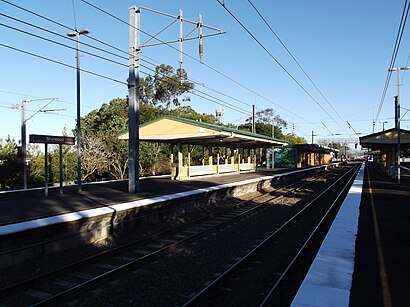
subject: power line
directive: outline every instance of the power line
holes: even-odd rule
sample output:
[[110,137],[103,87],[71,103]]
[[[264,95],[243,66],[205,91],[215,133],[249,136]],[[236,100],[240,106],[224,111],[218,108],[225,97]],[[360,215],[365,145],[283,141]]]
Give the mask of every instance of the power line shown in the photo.
[[[29,109],[26,109],[27,112],[40,112],[47,115],[56,115],[65,117],[76,118],[73,116],[62,114],[56,113],[52,113],[45,111],[41,111]],[[20,111],[19,109],[14,109],[8,106],[0,106],[0,108],[9,109],[13,110]]]
[[[277,39],[291,57],[304,74],[315,88],[320,94],[326,102],[332,109],[343,122],[344,120],[340,115],[335,109],[315,83],[298,61],[278,35],[276,33],[267,21],[260,12],[255,6],[252,2],[251,0],[248,0],[249,3],[265,24],[269,29],[271,32]],[[339,125],[340,128],[344,129]]]
[[[55,41],[37,35],[17,28],[7,25],[0,23],[1,26],[29,35],[52,43],[57,44],[61,46],[75,50],[75,48]],[[128,67],[128,65],[120,63],[104,57],[102,57],[93,53],[85,51],[82,52],[110,62],[121,65],[121,66]],[[235,100],[242,103],[247,104],[233,97],[216,90],[210,89],[211,90],[225,96]],[[199,91],[200,92],[205,95],[207,95],[211,97],[227,104],[230,104],[227,102],[225,102],[217,98],[203,92]],[[46,29],[38,27],[42,30],[56,34],[55,32],[49,31]],[[149,67],[142,65],[140,66],[150,69]],[[25,23],[32,26],[37,27],[37,26],[27,23]],[[201,83],[193,82],[196,84],[200,84]],[[201,86],[205,87],[205,84]],[[252,105],[248,104],[246,105],[250,106]],[[0,13],[0,15],[5,15],[3,14]],[[5,17],[10,17],[6,15]]]
[[401,41],[408,15],[410,4],[407,0],[406,1],[403,8],[403,9],[400,23],[396,37],[395,43],[387,75],[384,87],[376,116],[373,122],[377,122],[384,102],[389,84],[391,78],[392,72],[390,69],[394,67]]
[[[75,31],[75,29],[49,18],[30,10],[12,3],[8,1],[4,0],[0,0],[1,1],[6,3],[25,12],[33,15],[40,18],[57,25],[66,29],[67,30],[71,31]],[[123,50],[122,50],[117,47],[100,40],[88,34],[84,36],[113,49],[123,53],[127,54],[129,53]],[[82,45],[85,45],[113,55],[117,56],[119,56],[115,54],[108,51],[88,44],[82,41]],[[63,35],[53,32],[54,31],[45,30],[60,36],[64,36]],[[1,14],[6,17],[8,16],[3,14]],[[17,21],[19,20],[14,19]]]
[[[194,83],[196,85],[200,86],[209,90],[216,93],[226,97],[243,104],[247,106],[252,107],[252,104],[245,102],[236,98],[232,96],[215,89],[209,87],[203,83],[199,82],[200,81],[195,81],[191,79],[187,78],[187,81]],[[155,70],[146,66],[141,64],[141,66],[154,72],[156,72]],[[144,60],[144,62],[146,62],[150,64],[151,65],[155,66],[156,64],[151,63],[148,61]]]
[[[48,42],[62,46],[69,49],[76,50],[76,48],[59,42],[40,36],[33,33],[28,32],[2,23],[0,23],[0,26],[2,26],[24,34],[32,36],[39,39],[44,40]],[[82,53],[87,54],[106,61],[119,65],[126,67],[128,67],[128,65],[110,59],[84,50],[82,50]]]
[[[50,30],[22,20],[2,13],[0,13],[0,16],[2,16],[12,20],[37,29],[54,35],[71,41],[75,41],[75,40],[71,38],[56,32]],[[125,60],[128,60],[128,58],[124,56],[121,56],[117,54],[84,42],[82,42],[82,45],[89,47],[108,54],[121,58]],[[104,43],[103,42],[97,39],[93,39],[100,43]],[[127,54],[126,52],[119,49],[121,51]],[[91,38],[88,34],[87,37]],[[106,44],[110,46],[112,45]]]
[[[0,13],[0,15],[9,18],[13,20],[47,32],[57,36],[61,37],[72,40],[58,33],[49,30],[21,20],[15,18],[4,14]],[[51,40],[50,40],[32,33],[6,25],[0,24],[1,25],[9,28],[23,33],[29,35],[60,45],[67,48],[74,49],[76,48]],[[123,64],[101,56],[86,51],[82,51],[82,52],[105,60],[113,63],[128,67],[127,65]],[[223,93],[219,91],[207,87],[209,90],[213,91],[246,105],[250,106],[252,105],[231,96]],[[62,26],[67,29],[71,29],[71,28],[60,23],[54,21],[39,14],[29,11],[30,13],[54,23],[58,25]],[[127,60],[127,58],[118,55],[94,46],[84,43],[82,44],[99,50],[110,54]],[[120,19],[113,15],[108,13],[112,17],[128,25],[128,23]],[[0,0],[10,4],[20,9],[25,9],[23,8],[12,4],[4,0]],[[192,81],[193,83],[204,86],[205,88],[206,86],[198,82]],[[93,7],[97,8],[97,7],[85,1],[84,2]],[[126,54],[127,52],[117,48],[116,49]],[[142,31],[147,35],[156,38],[145,32]],[[105,43],[101,41],[96,39],[94,39],[101,43]],[[108,44],[108,46],[113,47],[113,46]]]
[[[49,61],[53,63],[57,64],[74,69],[78,69],[77,68],[71,65],[43,56],[36,54],[17,48],[4,44],[0,43],[0,46],[16,51],[39,58]],[[80,69],[80,71],[105,79],[116,82],[121,84],[128,85],[126,82],[121,81],[90,71],[84,69]]]
[[240,113],[245,114],[248,116],[249,116],[250,112],[246,113],[246,111],[241,111],[242,109],[239,110],[224,104],[225,103],[222,103],[220,99],[216,100],[211,99],[208,97],[206,97],[195,92],[193,92],[191,91],[190,93],[201,98],[206,99],[206,100],[214,103],[218,105],[222,105],[226,107],[236,111]]
[[[285,108],[256,92],[244,85],[223,73],[209,65],[205,63],[200,61],[186,52],[182,52],[182,54],[204,66],[234,83],[247,90],[257,96],[270,103],[300,119],[304,119],[304,118]],[[126,25],[135,28],[135,27],[127,22],[116,16],[97,6],[85,0],[80,0],[88,5],[105,14]],[[179,49],[178,49],[168,43],[165,42],[158,38],[153,36],[146,32],[140,29],[137,29],[144,34],[166,45],[170,48],[180,53]]]
[[[226,107],[241,113],[245,114],[249,114],[250,112],[234,105],[221,99],[204,92],[197,89],[193,89],[193,91],[188,91],[191,93],[202,98],[206,99],[212,101],[208,98],[205,98],[203,95],[205,95],[211,98],[213,102],[217,102],[215,103],[221,104]],[[171,79],[169,76],[163,74],[162,73],[163,77],[158,79],[162,80]],[[156,71],[146,66],[142,65],[141,66],[154,72],[156,72]],[[152,77],[156,77],[145,72],[141,72],[147,75]],[[195,92],[198,92],[202,94],[201,96]],[[220,101],[218,102],[215,101]]]
[[324,109],[321,105],[306,89],[301,83],[297,81],[293,75],[278,61],[273,55],[255,36],[230,10],[226,7],[224,2],[217,0],[217,1],[235,20],[257,43],[269,56],[270,58],[274,60],[285,73],[297,84],[308,97],[318,105],[321,110],[327,114],[328,117],[334,121],[333,117]]
[[[269,99],[252,90],[244,85],[221,72],[207,64],[201,62],[192,56],[186,53],[183,53],[184,55],[214,71],[216,73],[224,77],[266,101],[291,114],[296,117],[303,119],[303,117],[299,116],[293,112],[283,107]],[[6,3],[26,12],[55,24],[64,28],[71,31],[74,29],[61,23],[22,7],[9,2],[5,0],[0,0],[1,1]],[[129,53],[105,42],[88,35],[85,36],[104,45],[114,49],[125,54]],[[112,53],[108,51],[86,43],[82,43],[82,44],[106,53],[125,59],[128,59],[125,57],[121,57],[120,55]],[[128,22],[126,22],[115,16],[93,5],[86,1],[82,1],[85,3],[94,7],[118,20],[130,26]],[[213,91],[242,103],[248,104],[233,97],[218,91],[207,87],[209,90]],[[32,25],[30,25],[40,29],[61,37],[67,38],[62,35],[46,29]],[[107,77],[91,72],[81,69],[85,72],[99,76],[107,79]],[[54,62],[68,67],[75,68],[67,64],[56,61]],[[171,48],[179,52],[179,50],[171,45],[166,44]],[[126,83],[113,79],[109,78],[108,79],[125,84]],[[142,31],[145,34],[152,37],[149,33]],[[16,51],[24,52],[16,48],[15,48]],[[159,41],[162,42],[159,38],[154,38]],[[47,60],[54,60],[41,57]],[[3,47],[7,47],[5,44]],[[34,56],[38,56],[33,54],[32,54]]]

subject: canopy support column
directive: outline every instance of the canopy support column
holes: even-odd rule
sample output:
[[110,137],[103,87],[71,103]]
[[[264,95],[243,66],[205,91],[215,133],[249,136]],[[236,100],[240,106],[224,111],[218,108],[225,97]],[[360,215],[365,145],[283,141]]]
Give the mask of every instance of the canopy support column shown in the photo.
[[177,176],[177,180],[181,180],[182,178],[182,171],[183,161],[182,148],[182,144],[180,143],[178,143],[178,161]]

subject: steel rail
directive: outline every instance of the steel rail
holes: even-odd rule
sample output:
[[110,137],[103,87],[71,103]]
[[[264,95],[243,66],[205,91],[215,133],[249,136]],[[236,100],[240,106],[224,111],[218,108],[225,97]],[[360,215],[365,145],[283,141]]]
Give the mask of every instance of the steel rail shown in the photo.
[[352,169],[352,175],[331,205],[322,218],[310,234],[304,243],[285,269],[275,283],[271,288],[268,293],[260,304],[259,306],[266,306],[273,294],[282,282],[290,270],[296,262],[306,247],[311,241],[311,240],[317,232],[331,212],[336,204],[342,196],[348,187],[350,187],[352,181],[356,175],[360,167],[356,167]]
[[232,272],[236,269],[256,252],[262,248],[266,244],[275,237],[282,231],[288,227],[296,218],[312,206],[332,188],[350,173],[349,171],[339,178],[323,191],[312,200],[304,207],[283,224],[271,234],[239,260],[231,266],[224,272],[211,282],[199,292],[197,293],[181,306],[189,306],[194,305],[210,292],[212,290],[218,286],[218,284],[225,280],[231,272]]
[[[38,303],[32,306],[39,306],[43,304],[59,301],[61,298],[69,296],[87,289],[93,285],[103,281],[109,277],[122,271],[126,268],[137,263],[148,260],[163,252],[177,247],[199,236],[203,235],[237,219],[247,215],[256,210],[258,210],[268,202],[290,192],[284,190],[281,194],[273,196],[256,206],[252,201],[260,197],[258,196],[251,200],[238,202],[233,205],[208,215],[180,225],[163,230],[151,235],[106,251],[93,255],[81,260],[60,268],[24,281],[23,282],[0,289],[0,298],[29,288],[35,285],[51,279],[56,278],[81,266],[83,267],[91,263],[96,262],[106,257],[115,255],[138,245],[151,242],[158,239],[160,236],[169,235],[173,232],[195,225],[207,220],[221,216],[233,209],[237,209],[241,206],[249,205],[253,207],[246,210],[233,217],[228,218],[216,225],[208,228],[203,231],[171,244],[165,246],[149,254],[138,258],[131,262],[109,271],[63,292]],[[284,187],[278,188],[283,190],[298,184],[302,183],[305,178],[297,182]]]

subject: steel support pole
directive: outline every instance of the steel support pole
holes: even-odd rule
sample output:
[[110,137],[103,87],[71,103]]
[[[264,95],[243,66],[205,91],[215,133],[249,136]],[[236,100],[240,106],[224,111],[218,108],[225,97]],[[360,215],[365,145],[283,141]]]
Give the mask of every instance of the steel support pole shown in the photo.
[[22,156],[23,176],[23,188],[27,190],[27,167],[26,162],[27,158],[26,143],[26,99],[25,101],[23,98],[21,107],[22,111],[21,122],[21,134],[22,152]]
[[45,167],[44,168],[45,172],[44,176],[45,180],[45,191],[44,191],[46,198],[48,195],[48,145],[49,144],[45,143],[45,164],[44,162]]
[[59,144],[59,178],[60,188],[59,193],[62,194],[63,194],[63,168],[62,149],[62,144]]
[[129,93],[129,111],[128,115],[129,119],[129,177],[128,189],[129,193],[139,193],[139,63],[140,41],[140,9],[135,6],[129,7],[129,18],[130,22],[129,33],[129,77],[128,81]]
[[81,169],[81,107],[80,100],[81,102],[80,93],[80,38],[80,34],[77,30],[76,33],[76,81],[77,85],[76,88],[77,94],[76,92],[77,98],[77,121],[76,125],[77,145],[77,188],[78,192],[82,192]]
[[182,84],[183,80],[183,12],[180,8],[179,13],[179,52],[180,76],[180,81]]
[[255,125],[255,105],[252,105],[252,133],[255,133],[256,132]]
[[397,68],[397,110],[396,108],[397,116],[397,152],[398,158],[397,177],[397,181],[399,185],[401,180],[400,175],[400,167],[401,163],[400,158],[400,113],[400,68]]

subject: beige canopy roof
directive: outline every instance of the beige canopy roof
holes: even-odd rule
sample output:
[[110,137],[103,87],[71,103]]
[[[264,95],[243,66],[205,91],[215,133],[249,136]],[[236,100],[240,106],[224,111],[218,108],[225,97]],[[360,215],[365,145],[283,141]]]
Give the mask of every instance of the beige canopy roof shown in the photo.
[[[396,128],[391,129],[376,133],[365,136],[359,138],[361,146],[365,148],[378,149],[385,147],[391,147],[397,145],[398,141],[397,138],[398,134]],[[410,144],[410,130],[400,129],[400,143],[408,147]]]
[[[148,122],[140,126],[139,131],[139,136],[141,141],[170,143],[179,144],[177,143],[185,144],[211,146],[253,148],[276,146],[282,146],[287,144],[286,141],[262,135],[211,124],[196,121],[188,119],[171,116],[163,116]],[[119,139],[128,139],[128,131],[119,132]]]

